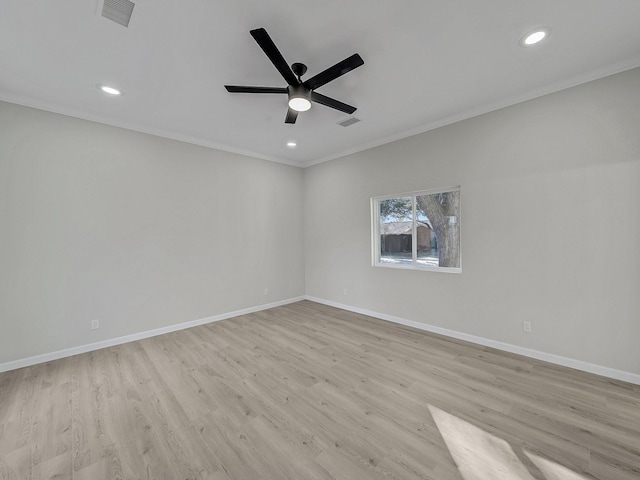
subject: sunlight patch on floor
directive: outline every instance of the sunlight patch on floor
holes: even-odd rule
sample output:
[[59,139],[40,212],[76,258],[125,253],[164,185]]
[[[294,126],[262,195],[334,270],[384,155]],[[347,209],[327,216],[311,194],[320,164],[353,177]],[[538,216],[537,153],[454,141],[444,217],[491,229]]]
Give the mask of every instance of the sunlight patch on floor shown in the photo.
[[586,477],[552,461],[529,452],[525,451],[525,453],[543,474],[547,480],[588,480]]
[[[430,412],[464,480],[535,480],[535,478],[518,457],[509,443],[475,426],[470,423],[433,406],[428,405]],[[588,480],[583,476],[554,462],[529,452],[524,452],[544,476],[546,480]]]

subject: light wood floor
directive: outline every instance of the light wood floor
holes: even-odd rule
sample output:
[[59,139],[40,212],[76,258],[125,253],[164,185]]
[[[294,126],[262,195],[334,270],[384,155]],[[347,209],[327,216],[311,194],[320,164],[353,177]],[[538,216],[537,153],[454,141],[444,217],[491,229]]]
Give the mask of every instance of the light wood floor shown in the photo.
[[298,479],[568,480],[640,479],[640,387],[457,341],[306,301],[212,324],[0,374],[0,479]]

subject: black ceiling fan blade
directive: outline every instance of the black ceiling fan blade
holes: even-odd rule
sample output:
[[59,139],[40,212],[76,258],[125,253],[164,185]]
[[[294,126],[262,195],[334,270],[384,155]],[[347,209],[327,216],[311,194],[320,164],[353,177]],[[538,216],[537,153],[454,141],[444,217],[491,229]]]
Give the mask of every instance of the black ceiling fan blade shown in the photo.
[[294,74],[282,55],[264,28],[250,30],[250,33],[289,85],[299,85],[300,83],[296,76]]
[[298,111],[288,108],[287,114],[285,119],[285,123],[294,124],[295,124],[298,115]]
[[316,92],[311,92],[311,100],[317,103],[336,109],[345,113],[350,114],[354,113],[357,109],[357,108],[344,103],[329,97],[323,95]]
[[364,62],[360,55],[356,53],[309,79],[302,83],[312,90],[314,90],[339,77],[364,64]]
[[273,87],[251,86],[244,86],[224,85],[228,92],[235,93],[266,93],[277,94],[288,93],[287,87]]

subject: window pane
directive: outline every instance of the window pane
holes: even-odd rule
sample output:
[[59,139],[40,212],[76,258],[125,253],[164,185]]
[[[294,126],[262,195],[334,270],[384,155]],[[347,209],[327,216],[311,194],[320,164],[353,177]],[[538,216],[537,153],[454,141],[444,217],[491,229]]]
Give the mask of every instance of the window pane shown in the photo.
[[400,197],[379,201],[379,227],[380,249],[379,256],[381,264],[394,264],[401,265],[406,264],[410,265],[413,263],[412,256],[412,235],[413,225],[412,220],[413,214],[411,197]]
[[453,268],[460,268],[460,191],[454,191],[416,196],[417,228],[417,264],[425,266],[433,266]]

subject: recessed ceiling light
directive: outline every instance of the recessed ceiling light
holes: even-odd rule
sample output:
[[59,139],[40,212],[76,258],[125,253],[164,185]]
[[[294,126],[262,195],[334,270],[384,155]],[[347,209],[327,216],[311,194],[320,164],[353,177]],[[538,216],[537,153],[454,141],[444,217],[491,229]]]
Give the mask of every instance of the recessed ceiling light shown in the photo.
[[550,27],[540,27],[523,36],[521,40],[521,44],[525,46],[530,46],[538,43],[548,37],[551,31]]
[[115,88],[111,87],[107,85],[97,85],[97,86],[101,91],[110,95],[115,95],[113,96],[121,95],[121,91]]
[[298,144],[294,141],[290,141],[286,143],[287,147],[291,148],[295,148],[297,145]]

